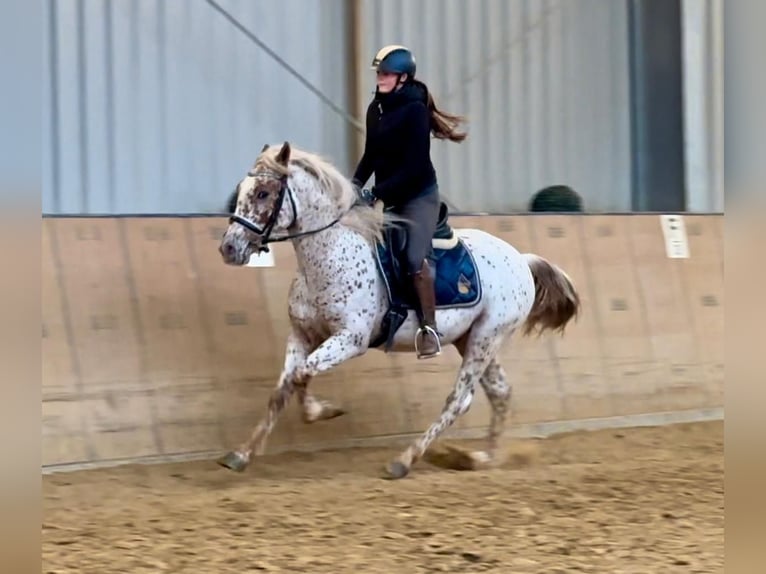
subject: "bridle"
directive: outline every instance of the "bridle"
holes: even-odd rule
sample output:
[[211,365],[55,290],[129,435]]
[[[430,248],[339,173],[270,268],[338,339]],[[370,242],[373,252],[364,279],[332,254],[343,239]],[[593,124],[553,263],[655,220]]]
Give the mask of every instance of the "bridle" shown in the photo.
[[293,194],[287,183],[287,175],[279,175],[280,187],[273,209],[264,227],[259,227],[256,223],[235,214],[229,214],[229,223],[238,223],[261,238],[257,248],[257,252],[269,252],[267,244],[284,241],[321,232],[337,224],[347,212],[357,204],[352,204],[350,208],[329,223],[317,229],[300,232],[277,237],[270,237],[283,206],[285,196],[289,200],[292,212],[292,220],[286,229],[293,227],[297,220],[297,211]]

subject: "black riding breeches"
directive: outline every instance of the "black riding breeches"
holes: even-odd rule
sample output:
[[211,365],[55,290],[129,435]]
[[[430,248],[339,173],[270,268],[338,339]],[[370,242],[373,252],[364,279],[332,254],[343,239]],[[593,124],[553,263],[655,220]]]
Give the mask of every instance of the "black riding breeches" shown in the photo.
[[392,212],[407,219],[403,224],[407,237],[406,248],[403,261],[406,265],[408,273],[413,274],[421,270],[423,261],[428,256],[438,221],[440,205],[440,198],[437,184],[426,193],[414,198],[403,205],[392,208]]

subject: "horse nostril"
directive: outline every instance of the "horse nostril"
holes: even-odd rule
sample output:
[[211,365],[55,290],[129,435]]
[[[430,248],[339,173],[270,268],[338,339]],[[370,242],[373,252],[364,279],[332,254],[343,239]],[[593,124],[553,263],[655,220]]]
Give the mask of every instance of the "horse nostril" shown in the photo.
[[223,256],[230,256],[234,253],[234,248],[232,244],[228,242],[225,242],[220,245],[219,250]]

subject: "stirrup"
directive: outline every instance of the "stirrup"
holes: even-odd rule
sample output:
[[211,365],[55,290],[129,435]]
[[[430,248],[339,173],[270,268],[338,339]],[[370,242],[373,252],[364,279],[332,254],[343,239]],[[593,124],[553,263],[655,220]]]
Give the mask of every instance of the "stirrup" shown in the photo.
[[[425,325],[427,326],[420,327],[416,333],[414,342],[415,346],[416,354],[418,359],[423,359],[435,357],[441,354],[441,343],[439,335],[431,326]],[[422,354],[419,349],[418,340],[419,336],[422,332],[426,332],[431,334],[435,338],[437,348],[435,352],[430,354]]]

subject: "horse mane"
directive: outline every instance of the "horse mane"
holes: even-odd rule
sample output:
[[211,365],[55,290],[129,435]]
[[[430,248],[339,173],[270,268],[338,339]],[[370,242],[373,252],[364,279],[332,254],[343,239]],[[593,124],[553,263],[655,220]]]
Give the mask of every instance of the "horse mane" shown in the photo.
[[301,169],[317,180],[320,187],[344,214],[339,223],[359,233],[373,244],[377,241],[381,241],[384,229],[402,220],[398,217],[383,211],[382,207],[372,207],[361,204],[354,205],[358,196],[350,180],[343,175],[332,163],[321,155],[291,146],[289,166],[284,165],[276,160],[281,146],[272,145],[262,151],[256,160],[253,169],[263,168],[286,176],[290,165]]

